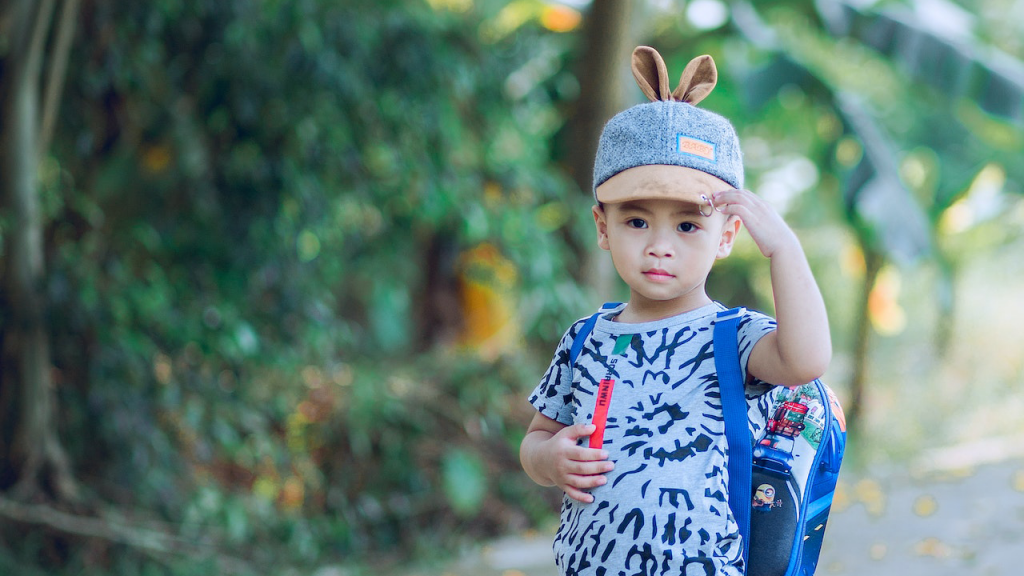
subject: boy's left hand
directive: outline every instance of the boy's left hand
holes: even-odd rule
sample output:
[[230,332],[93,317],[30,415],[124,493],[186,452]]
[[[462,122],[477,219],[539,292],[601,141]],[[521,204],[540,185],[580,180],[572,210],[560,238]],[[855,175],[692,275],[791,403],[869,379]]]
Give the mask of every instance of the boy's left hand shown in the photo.
[[748,190],[733,189],[715,193],[712,199],[716,210],[728,216],[737,215],[764,256],[770,258],[781,248],[794,245],[799,246],[799,242],[795,234],[774,208],[763,199]]

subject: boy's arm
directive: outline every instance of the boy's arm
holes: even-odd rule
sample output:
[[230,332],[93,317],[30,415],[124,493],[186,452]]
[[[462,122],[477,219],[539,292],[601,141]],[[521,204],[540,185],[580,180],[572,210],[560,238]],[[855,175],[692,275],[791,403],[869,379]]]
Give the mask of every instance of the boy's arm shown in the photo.
[[824,302],[798,239],[779,214],[764,200],[745,190],[730,190],[715,194],[714,203],[724,214],[739,216],[763,255],[769,259],[777,325],[777,330],[764,336],[754,347],[748,360],[748,371],[752,376],[769,383],[791,386],[804,384],[821,376],[829,364],[832,350],[827,315]]
[[520,448],[520,459],[525,472],[537,483],[543,486],[557,486],[573,499],[586,503],[593,502],[593,496],[584,490],[603,485],[607,481],[604,474],[614,468],[614,464],[608,460],[608,451],[576,445],[578,438],[590,435],[596,428],[591,424],[579,424],[568,426],[537,412],[529,426]]

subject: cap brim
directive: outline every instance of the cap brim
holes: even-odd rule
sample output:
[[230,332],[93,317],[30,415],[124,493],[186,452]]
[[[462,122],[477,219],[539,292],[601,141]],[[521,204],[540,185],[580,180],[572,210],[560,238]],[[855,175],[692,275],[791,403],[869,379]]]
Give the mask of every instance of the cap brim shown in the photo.
[[602,203],[614,203],[645,199],[668,199],[703,204],[716,192],[733,189],[733,186],[722,180],[705,172],[691,168],[673,165],[642,165],[625,170],[614,175],[596,188],[596,199]]

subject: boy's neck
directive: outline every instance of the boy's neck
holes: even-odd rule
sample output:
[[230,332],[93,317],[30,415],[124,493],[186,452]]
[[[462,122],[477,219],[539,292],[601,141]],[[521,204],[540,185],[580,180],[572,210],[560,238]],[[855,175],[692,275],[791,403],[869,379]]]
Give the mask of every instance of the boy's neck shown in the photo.
[[651,300],[633,293],[625,309],[613,320],[617,322],[634,324],[657,321],[675,316],[698,309],[713,303],[711,299],[704,293],[682,298],[666,301]]

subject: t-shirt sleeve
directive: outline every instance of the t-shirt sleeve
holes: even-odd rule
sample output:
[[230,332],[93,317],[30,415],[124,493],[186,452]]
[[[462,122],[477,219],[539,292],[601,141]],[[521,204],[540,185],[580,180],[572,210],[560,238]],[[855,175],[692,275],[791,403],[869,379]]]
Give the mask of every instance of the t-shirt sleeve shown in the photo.
[[573,425],[572,386],[573,373],[569,360],[570,351],[574,338],[584,324],[586,319],[581,319],[573,324],[562,337],[557,347],[550,365],[538,385],[529,396],[529,401],[540,413],[565,425]]
[[747,368],[750,355],[755,344],[763,337],[777,328],[776,320],[760,312],[748,310],[740,321],[738,329],[738,342],[740,361],[744,381],[748,382],[748,386],[764,386],[769,384],[759,380],[747,381],[748,375]]

